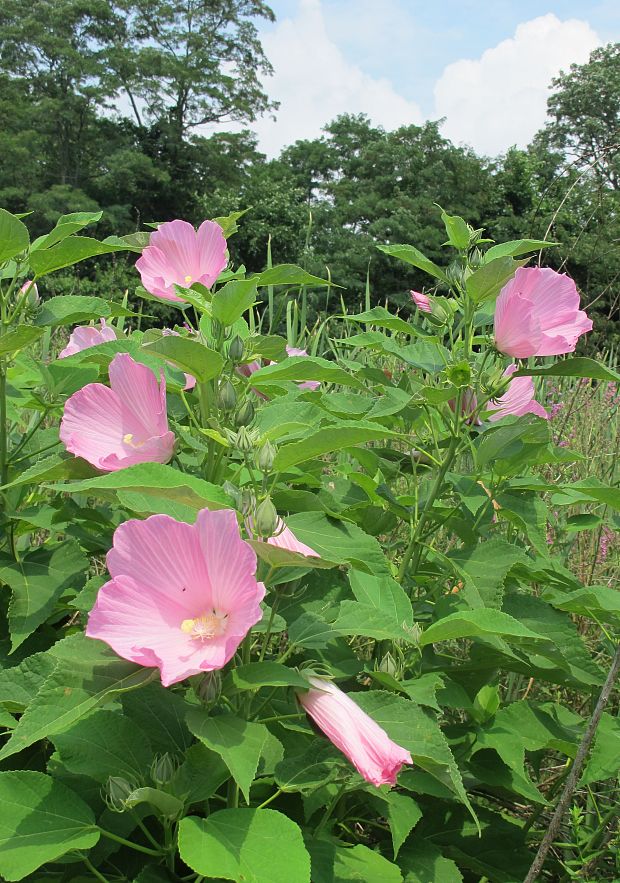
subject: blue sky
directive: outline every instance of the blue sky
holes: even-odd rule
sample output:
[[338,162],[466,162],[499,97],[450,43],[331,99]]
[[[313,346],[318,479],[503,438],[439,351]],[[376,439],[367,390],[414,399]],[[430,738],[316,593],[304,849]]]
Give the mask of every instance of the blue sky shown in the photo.
[[550,80],[562,69],[587,61],[592,48],[620,38],[620,3],[609,0],[588,3],[565,0],[560,2],[453,0],[271,0],[278,21],[260,26],[264,47],[275,68],[275,76],[265,81],[267,92],[282,102],[276,122],[261,120],[255,127],[262,147],[270,156],[298,138],[315,137],[329,120],[341,112],[363,112],[387,128],[446,116],[444,134],[456,142],[472,145],[479,153],[498,154],[514,143],[524,147],[543,123]]

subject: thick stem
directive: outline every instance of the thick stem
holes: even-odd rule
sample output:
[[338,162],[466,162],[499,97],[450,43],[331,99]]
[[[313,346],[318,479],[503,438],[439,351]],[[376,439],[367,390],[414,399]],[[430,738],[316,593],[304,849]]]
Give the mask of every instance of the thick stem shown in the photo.
[[557,835],[562,819],[574,793],[591,745],[597,730],[602,715],[620,671],[620,643],[617,648],[606,680],[577,752],[562,793],[543,839],[526,877],[523,883],[534,883],[543,867],[547,855]]

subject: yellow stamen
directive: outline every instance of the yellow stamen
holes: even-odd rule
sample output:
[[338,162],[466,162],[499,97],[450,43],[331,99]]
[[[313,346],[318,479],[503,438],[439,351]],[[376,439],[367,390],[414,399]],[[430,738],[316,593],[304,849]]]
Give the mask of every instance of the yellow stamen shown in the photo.
[[143,446],[145,442],[143,441],[133,441],[134,437],[132,433],[127,433],[129,434],[124,435],[123,440],[124,443],[134,448],[138,448]]
[[184,280],[186,284],[190,284],[192,281],[192,276],[190,275],[186,275],[184,279]]
[[226,625],[227,615],[218,615],[214,612],[209,614],[205,614],[194,619],[187,619],[181,622],[181,630],[193,638],[198,639],[202,641],[211,639],[219,636],[224,632]]

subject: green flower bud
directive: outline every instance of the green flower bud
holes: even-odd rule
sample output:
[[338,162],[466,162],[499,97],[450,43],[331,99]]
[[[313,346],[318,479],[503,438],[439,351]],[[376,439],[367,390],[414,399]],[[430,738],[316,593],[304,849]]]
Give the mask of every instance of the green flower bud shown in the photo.
[[458,388],[468,387],[471,383],[471,369],[469,363],[465,361],[461,361],[448,367],[446,370],[446,374],[448,381]]
[[255,507],[255,499],[252,491],[247,490],[243,490],[241,494],[240,506],[239,506],[241,513],[245,516],[249,516]]
[[269,440],[266,440],[258,451],[256,458],[256,467],[263,473],[270,473],[274,464],[276,453],[276,449]]
[[241,426],[237,433],[236,442],[236,446],[239,451],[244,454],[250,454],[254,449],[254,441],[250,433],[245,426]]
[[472,269],[476,269],[481,266],[483,258],[482,253],[479,248],[474,248],[471,252],[469,256],[469,263]]
[[110,776],[108,779],[104,789],[104,798],[109,808],[113,811],[121,813],[127,809],[127,800],[136,787],[126,779],[119,776]]
[[464,268],[459,261],[455,260],[446,268],[446,277],[451,284],[458,284],[463,285],[465,280]]
[[216,670],[207,672],[203,675],[195,689],[196,694],[205,705],[211,705],[217,701],[221,695],[222,681],[220,672]]
[[389,651],[388,651],[380,661],[378,670],[390,675],[395,678],[398,678],[399,674],[399,667],[397,662]]
[[235,425],[238,427],[248,426],[254,419],[255,411],[254,406],[248,398],[241,407],[236,411],[234,419]]
[[226,378],[220,384],[218,398],[218,406],[224,411],[232,411],[235,407],[237,403],[237,396],[233,385],[230,380]]
[[243,359],[244,353],[244,342],[237,334],[231,341],[228,354],[231,361],[238,363]]
[[270,498],[266,497],[260,504],[256,511],[256,516],[254,526],[258,535],[265,538],[273,536],[277,529],[279,520],[277,512]]
[[152,762],[150,770],[151,778],[156,785],[161,786],[167,785],[173,778],[176,772],[178,765],[169,753],[165,752],[164,754],[155,756]]
[[229,481],[225,481],[222,486],[223,491],[232,499],[237,509],[241,509],[241,504],[242,494],[240,490],[231,483]]

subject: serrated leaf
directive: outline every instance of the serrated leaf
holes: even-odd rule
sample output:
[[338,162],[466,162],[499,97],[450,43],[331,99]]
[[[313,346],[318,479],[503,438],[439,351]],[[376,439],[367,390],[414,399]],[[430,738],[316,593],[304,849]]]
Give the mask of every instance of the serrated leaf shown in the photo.
[[463,877],[454,861],[443,856],[439,849],[426,838],[414,835],[400,855],[399,863],[406,875],[406,883],[462,883]]
[[229,676],[231,685],[237,690],[243,691],[250,690],[257,690],[264,686],[279,687],[296,687],[306,691],[310,686],[307,680],[296,670],[274,661],[263,661],[237,666],[231,671]]
[[417,249],[413,246],[401,244],[393,245],[378,245],[377,248],[384,253],[403,261],[422,270],[432,276],[443,281],[447,281],[445,275],[442,269],[435,264]]
[[360,881],[360,883],[402,883],[403,877],[398,867],[376,851],[362,844],[351,847],[342,846],[336,841],[329,841],[325,839],[314,839],[309,844],[312,861],[312,883],[344,883],[350,881]]
[[211,316],[225,327],[230,327],[253,305],[257,297],[257,288],[255,279],[247,280],[231,280],[218,290],[213,296],[211,302]]
[[275,459],[274,468],[281,471],[327,453],[332,453],[372,441],[387,439],[397,439],[401,438],[400,434],[392,431],[378,424],[359,420],[357,421],[342,421],[332,426],[325,427],[309,434],[302,440],[283,445],[279,448]]
[[143,352],[170,362],[183,371],[193,376],[200,382],[205,382],[219,376],[223,367],[223,357],[217,352],[210,349],[198,341],[174,335],[160,337],[156,340],[142,346]]
[[289,356],[281,362],[264,366],[253,372],[248,382],[254,388],[261,390],[268,391],[270,387],[287,382],[293,382],[318,381],[324,383],[332,383],[361,389],[365,387],[360,380],[334,363],[322,358],[314,356]]
[[3,809],[0,819],[0,873],[6,881],[22,880],[45,863],[57,860],[71,850],[92,848],[100,837],[92,810],[72,791],[61,783],[42,773],[34,771],[9,771],[0,773],[0,803]]
[[396,621],[409,626],[413,624],[413,612],[410,599],[402,587],[389,575],[374,576],[354,569],[349,572],[349,582],[355,598],[367,606],[374,607],[388,614]]
[[463,598],[471,608],[489,607],[500,608],[502,600],[506,575],[516,562],[525,558],[523,549],[498,538],[493,538],[472,548],[459,549],[448,556],[464,583],[464,587],[459,593],[459,598]]
[[298,513],[287,518],[287,524],[294,533],[297,538],[315,550],[324,559],[341,564],[349,564],[358,570],[379,575],[390,575],[389,565],[377,540],[352,523],[333,519],[320,512],[311,511]]
[[4,209],[0,208],[0,263],[7,261],[27,249],[30,241],[27,227],[14,215]]
[[334,632],[343,636],[359,636],[371,637],[377,640],[393,640],[413,644],[417,644],[417,639],[412,630],[407,628],[406,625],[394,618],[389,612],[381,610],[374,606],[368,605],[355,601],[346,600],[341,603],[338,616],[331,626]]
[[100,242],[90,237],[70,236],[50,248],[33,252],[30,257],[30,263],[35,272],[37,279],[53,271],[67,267],[86,259],[92,257],[124,250],[132,250],[128,247],[117,243],[110,243]]
[[30,345],[45,333],[44,329],[29,325],[15,326],[0,338],[0,355],[5,356],[12,356],[20,350]]
[[59,295],[46,300],[35,320],[35,326],[53,327],[91,321],[113,316],[132,315],[131,311],[126,309],[119,304],[111,303],[100,297],[75,295]]
[[582,377],[615,382],[620,381],[620,374],[600,361],[584,357],[572,357],[558,361],[551,365],[543,367],[522,367],[512,376],[543,376]]
[[221,810],[211,813],[207,819],[190,816],[180,822],[178,839],[179,853],[183,861],[197,873],[206,877],[255,883],[310,883],[310,858],[304,844],[300,829],[293,821],[275,810],[239,808]]
[[498,258],[505,256],[515,257],[547,247],[557,246],[560,243],[550,241],[529,239],[519,239],[498,244],[490,247],[484,254],[484,262],[488,263]]
[[472,610],[464,610],[447,616],[434,623],[424,631],[420,640],[420,645],[424,646],[446,640],[450,640],[458,638],[484,636],[500,636],[508,640],[534,640],[543,641],[548,639],[530,630],[513,617],[499,610],[483,608]]

